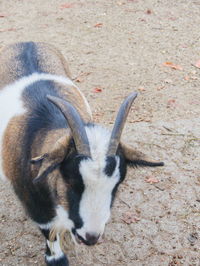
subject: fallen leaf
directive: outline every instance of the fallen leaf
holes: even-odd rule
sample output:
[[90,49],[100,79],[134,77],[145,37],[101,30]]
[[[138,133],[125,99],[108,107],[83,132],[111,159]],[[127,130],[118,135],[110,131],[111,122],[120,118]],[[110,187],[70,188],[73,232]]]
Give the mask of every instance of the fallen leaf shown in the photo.
[[157,88],[158,92],[159,91],[165,88],[165,86],[163,85],[158,87]]
[[140,218],[133,213],[129,212],[125,212],[127,213],[123,213],[123,217],[122,220],[127,224],[135,223],[141,220],[140,219]]
[[17,29],[15,28],[8,28],[6,29],[0,29],[0,32],[15,31],[17,31]]
[[94,27],[99,28],[103,26],[103,23],[98,23],[94,25]]
[[184,79],[184,80],[189,81],[190,77],[189,76],[185,76]]
[[100,88],[95,88],[92,90],[96,93],[98,93],[102,92],[102,89]]
[[200,68],[200,60],[199,60],[195,63],[195,67]]
[[171,68],[177,70],[183,70],[183,68],[179,65],[174,64],[171,62],[164,62],[163,65]]
[[152,11],[149,9],[147,9],[146,12],[146,14],[152,14]]
[[124,2],[117,2],[117,5],[121,6],[127,4]]
[[0,14],[0,18],[3,18],[9,16],[5,14]]
[[167,102],[167,108],[174,107],[176,106],[176,100],[174,99],[169,99]]
[[141,87],[137,90],[142,91],[146,91],[146,89],[142,87]]
[[75,7],[73,6],[76,4],[72,3],[64,3],[66,4],[62,4],[60,7],[60,9],[63,9]]
[[138,19],[143,22],[146,22],[146,19],[142,18]]
[[178,19],[177,17],[172,16],[168,18],[170,19],[168,20],[174,21]]
[[159,180],[157,178],[151,177],[149,178],[148,178],[144,181],[147,183],[153,184],[158,183],[159,183]]

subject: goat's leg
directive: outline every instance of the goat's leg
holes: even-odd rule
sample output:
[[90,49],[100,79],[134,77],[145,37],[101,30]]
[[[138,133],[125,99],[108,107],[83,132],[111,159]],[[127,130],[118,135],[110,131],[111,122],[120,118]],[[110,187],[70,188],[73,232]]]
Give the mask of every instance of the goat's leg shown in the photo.
[[19,198],[22,202],[30,217],[39,227],[46,239],[46,247],[47,245],[45,256],[45,261],[48,266],[69,266],[68,260],[64,253],[62,252],[59,241],[59,236],[56,237],[55,241],[51,242],[49,239],[49,233],[51,229],[54,224],[54,219],[56,218],[57,214],[55,209],[55,205],[51,196],[49,188],[47,186],[38,184],[39,185],[35,186],[28,179],[24,179],[25,184],[22,185],[20,180],[14,183],[14,187],[15,191]]
[[60,246],[60,240],[58,234],[56,237],[55,241],[50,241],[49,238],[49,229],[43,229],[40,227],[41,232],[42,232],[46,239],[46,246],[45,261],[48,266],[67,266],[69,265],[67,257],[63,252]]

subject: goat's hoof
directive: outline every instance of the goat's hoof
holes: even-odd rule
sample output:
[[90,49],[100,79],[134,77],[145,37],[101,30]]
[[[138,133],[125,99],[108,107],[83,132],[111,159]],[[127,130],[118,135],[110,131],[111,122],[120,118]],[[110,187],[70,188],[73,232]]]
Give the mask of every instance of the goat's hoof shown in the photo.
[[49,259],[47,256],[45,259],[46,265],[49,266],[69,266],[69,263],[67,258],[65,255],[61,257],[56,259],[51,259],[53,258]]

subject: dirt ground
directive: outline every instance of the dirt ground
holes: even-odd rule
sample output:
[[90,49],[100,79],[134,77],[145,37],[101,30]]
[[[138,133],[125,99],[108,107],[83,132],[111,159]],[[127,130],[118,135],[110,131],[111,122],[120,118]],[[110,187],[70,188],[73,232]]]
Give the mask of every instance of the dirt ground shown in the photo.
[[[165,161],[165,167],[157,169],[130,169],[125,182],[121,187],[114,205],[112,217],[106,229],[103,243],[90,247],[77,247],[68,254],[72,266],[88,265],[126,266],[173,266],[177,265],[192,266],[200,266],[200,169],[199,165],[200,155],[200,69],[194,66],[200,58],[200,0],[145,0],[90,0],[70,2],[57,0],[0,0],[0,48],[12,42],[25,41],[44,41],[57,46],[68,60],[73,78],[85,94],[92,107],[95,121],[103,123],[111,128],[117,111],[123,98],[131,92],[136,90],[140,93],[130,113],[122,137],[134,146],[157,159]],[[27,217],[8,184],[0,182],[0,265],[9,266],[44,265],[43,255],[45,246],[43,238],[36,227]],[[131,223],[127,224],[123,218],[129,214],[134,215]],[[149,178],[153,178],[153,184],[149,183]]]

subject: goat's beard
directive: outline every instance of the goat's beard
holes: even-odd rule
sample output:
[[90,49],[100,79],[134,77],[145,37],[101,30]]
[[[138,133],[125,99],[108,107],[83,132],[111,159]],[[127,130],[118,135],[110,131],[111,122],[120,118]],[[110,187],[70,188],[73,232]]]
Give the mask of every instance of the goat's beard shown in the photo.
[[74,247],[74,241],[72,241],[71,235],[69,231],[70,230],[64,229],[59,229],[55,227],[53,227],[50,232],[49,236],[49,240],[50,242],[54,242],[56,239],[57,238],[59,239],[59,243],[62,250],[64,254],[66,254],[70,251],[68,250],[72,250],[72,247]]

